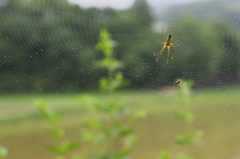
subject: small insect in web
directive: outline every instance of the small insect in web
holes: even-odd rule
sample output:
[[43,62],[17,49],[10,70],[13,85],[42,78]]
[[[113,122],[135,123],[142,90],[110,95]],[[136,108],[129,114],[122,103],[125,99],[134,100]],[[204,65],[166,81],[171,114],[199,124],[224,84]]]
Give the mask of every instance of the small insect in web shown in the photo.
[[175,82],[176,85],[180,84],[181,80],[180,79]]
[[[170,49],[171,45],[173,47],[177,47],[180,45],[173,46],[176,44],[181,40],[182,36],[181,34],[181,36],[177,41],[173,43],[171,42],[172,40],[172,35],[168,35],[167,39],[166,40],[165,42],[164,40],[163,33],[164,27],[163,25],[162,29],[161,38],[162,38],[162,42],[160,41],[156,38],[157,42],[164,45],[162,47],[160,50],[156,55],[154,52],[154,56],[156,56],[156,61],[158,61],[162,54],[165,48],[169,49],[168,50],[168,55],[166,63],[167,64],[169,63],[167,62],[171,59],[173,59],[173,56]],[[183,32],[182,33],[183,35]]]

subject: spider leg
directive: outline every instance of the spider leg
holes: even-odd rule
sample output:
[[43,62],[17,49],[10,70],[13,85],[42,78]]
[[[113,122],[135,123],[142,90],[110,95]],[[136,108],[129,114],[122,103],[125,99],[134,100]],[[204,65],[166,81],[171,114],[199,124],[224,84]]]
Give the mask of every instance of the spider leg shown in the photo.
[[162,41],[164,44],[164,39],[163,35],[164,25],[162,28],[161,39],[162,37]]
[[161,38],[162,42],[161,42],[156,38],[158,37],[155,37],[158,43],[163,44],[164,44],[164,39],[163,35],[164,25],[162,28]]
[[[174,45],[179,42],[181,39],[182,38],[183,32],[182,33],[180,38],[178,38],[178,40],[175,42],[174,43],[171,43],[171,45]],[[173,47],[177,47],[177,46],[173,46]],[[179,45],[178,46],[179,46]]]
[[181,39],[180,37],[176,42],[170,44],[173,45],[174,45],[178,43]]
[[168,51],[168,55],[167,59],[166,64],[168,64],[168,61],[171,59],[173,59],[173,57],[169,46]]
[[158,61],[161,56],[163,52],[165,47],[164,48],[164,44],[163,46],[157,54],[154,54],[155,57],[156,55],[156,61]]
[[180,44],[175,46],[174,45],[173,43],[169,44],[172,46],[170,47],[176,47],[180,46]]
[[163,39],[161,43],[157,38],[156,36],[156,38],[157,42],[161,44],[165,44],[164,43]]

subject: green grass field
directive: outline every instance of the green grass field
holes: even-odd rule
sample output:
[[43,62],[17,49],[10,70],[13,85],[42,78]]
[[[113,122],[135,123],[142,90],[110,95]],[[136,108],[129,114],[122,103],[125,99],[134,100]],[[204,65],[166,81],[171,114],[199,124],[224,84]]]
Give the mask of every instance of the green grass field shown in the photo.
[[[182,96],[177,92],[175,88],[170,87],[157,91],[146,90],[138,91],[123,91],[112,94],[94,93],[88,93],[104,103],[112,102],[125,103],[128,108],[133,111],[140,110],[144,110],[148,112],[147,117],[139,121],[133,128],[138,136],[138,144],[132,153],[132,159],[155,159],[161,150],[168,150],[175,153],[182,152],[187,152],[193,155],[206,159],[210,159],[214,158],[218,159],[235,158],[240,157],[240,125],[238,121],[240,121],[240,97],[240,89],[236,87],[228,87],[197,90],[192,91],[190,99],[190,104],[192,109],[196,114],[196,120],[191,127],[191,129],[200,129],[204,131],[203,143],[199,146],[189,149],[173,144],[172,140],[175,135],[190,129],[187,125],[183,122],[173,118],[173,112],[181,107],[182,100]],[[81,121],[85,115],[85,105],[81,103],[80,98],[81,94],[39,95],[33,94],[31,95],[8,95],[0,97],[0,144],[8,148],[9,152],[7,159],[51,159],[56,157],[45,149],[45,145],[54,142],[49,133],[49,125],[39,118],[38,111],[34,104],[36,100],[41,100],[46,101],[53,110],[63,115],[61,125],[67,129],[67,137],[73,140],[80,139],[79,133]]]

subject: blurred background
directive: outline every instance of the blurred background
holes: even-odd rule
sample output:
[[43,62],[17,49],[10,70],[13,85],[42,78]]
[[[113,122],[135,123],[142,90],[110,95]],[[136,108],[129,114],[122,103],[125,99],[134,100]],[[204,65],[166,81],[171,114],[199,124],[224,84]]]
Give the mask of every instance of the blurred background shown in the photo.
[[[137,143],[129,154],[129,158],[157,158],[162,150],[170,151],[174,154],[184,152],[196,157],[211,159],[235,159],[240,158],[240,126],[239,122],[240,101],[239,97],[240,63],[239,55],[240,51],[240,9],[240,2],[236,0],[179,0],[123,0],[119,1],[103,0],[0,0],[0,7],[0,130],[0,154],[7,159],[28,159],[56,158],[55,154],[45,148],[48,143],[58,143],[48,134],[52,126],[41,120],[41,114],[36,106],[36,101],[45,101],[51,110],[59,114],[62,119],[59,125],[66,129],[65,137],[74,140],[79,140],[82,119],[88,114],[87,106],[94,101],[91,97],[88,102],[82,102],[82,94],[93,96],[100,99],[104,104],[110,102],[124,103],[125,107],[133,112],[141,110],[147,115],[131,126],[135,133]],[[100,82],[102,77],[109,77],[115,73],[111,69],[120,71],[122,76],[116,76],[116,80],[124,78],[128,81],[116,91],[101,92],[98,88],[104,85]],[[175,135],[190,130],[201,130],[201,141],[196,145],[192,143],[181,146],[173,142]],[[174,42],[181,38],[176,47],[170,47],[174,58],[166,65],[167,55],[166,49],[157,63],[155,55],[163,46],[157,42],[156,37],[160,42],[162,30],[164,39],[171,35]],[[103,45],[108,44],[112,47],[111,56],[103,53],[98,44],[101,40],[101,28],[105,28],[110,40]],[[116,66],[106,62],[99,66],[99,62],[106,56],[120,63]],[[74,154],[81,156],[84,150],[74,150]],[[176,119],[173,114],[185,111]],[[178,86],[174,83],[179,79],[183,80]],[[86,143],[82,147],[90,144]]]

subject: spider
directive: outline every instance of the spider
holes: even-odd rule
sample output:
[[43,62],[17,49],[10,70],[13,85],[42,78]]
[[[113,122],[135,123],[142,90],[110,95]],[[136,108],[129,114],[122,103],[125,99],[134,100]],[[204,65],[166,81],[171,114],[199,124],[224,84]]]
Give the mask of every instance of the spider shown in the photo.
[[[161,44],[163,44],[163,46],[157,54],[154,53],[154,56],[156,56],[156,61],[158,61],[162,54],[165,48],[169,49],[168,50],[168,55],[167,59],[166,64],[168,64],[168,62],[170,59],[174,59],[173,58],[172,54],[170,50],[171,45],[173,47],[177,47],[180,45],[173,46],[180,41],[182,37],[182,34],[181,36],[176,42],[172,43],[171,44],[172,39],[172,35],[168,35],[167,39],[166,40],[165,42],[163,36],[164,25],[162,28],[161,38],[162,36],[162,42],[160,42],[156,37],[157,42]],[[183,32],[182,33],[183,35]]]

